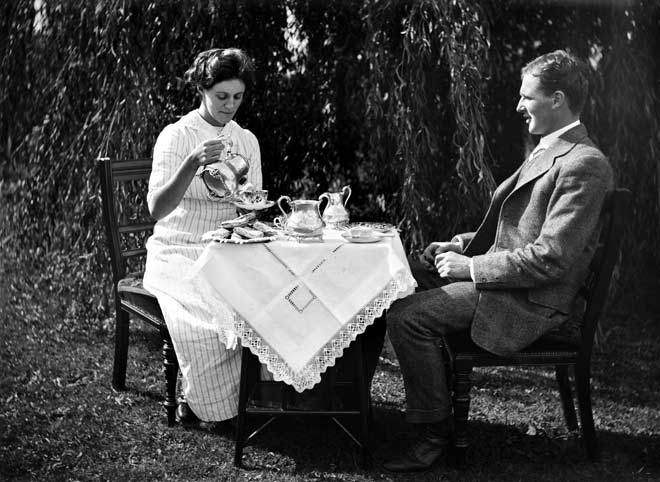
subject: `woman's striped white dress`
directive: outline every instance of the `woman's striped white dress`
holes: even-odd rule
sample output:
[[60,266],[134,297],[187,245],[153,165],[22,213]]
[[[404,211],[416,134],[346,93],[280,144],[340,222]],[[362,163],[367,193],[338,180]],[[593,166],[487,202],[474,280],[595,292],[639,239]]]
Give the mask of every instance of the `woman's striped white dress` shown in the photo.
[[[202,295],[207,289],[189,276],[192,266],[205,247],[201,237],[204,232],[218,228],[220,222],[237,216],[236,207],[227,202],[215,200],[209,196],[207,189],[199,176],[195,176],[178,207],[170,214],[156,223],[153,234],[147,242],[147,261],[143,285],[157,297],[171,335],[182,373],[184,395],[188,404],[200,419],[208,421],[220,421],[236,416],[240,373],[240,348],[228,349],[225,345],[226,335],[221,326],[231,323],[231,313],[218,302]],[[232,138],[234,150],[251,160],[247,179],[259,190],[262,186],[261,159],[258,141],[252,133],[232,121],[224,127],[216,127],[206,122],[195,110],[182,117],[179,121],[166,127],[159,136],[154,148],[152,172],[149,183],[149,195],[168,181],[187,155],[200,143],[222,133]]]

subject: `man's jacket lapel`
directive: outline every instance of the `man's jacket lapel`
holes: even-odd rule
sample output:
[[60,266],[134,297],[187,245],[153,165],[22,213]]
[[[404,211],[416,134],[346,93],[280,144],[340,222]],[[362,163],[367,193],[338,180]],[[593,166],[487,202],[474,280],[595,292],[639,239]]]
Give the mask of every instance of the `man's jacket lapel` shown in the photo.
[[[551,168],[556,159],[569,153],[582,140],[587,136],[587,129],[581,124],[563,134],[544,151],[537,156],[525,172],[521,172],[521,167],[501,184],[495,191],[489,208],[481,224],[472,239],[463,252],[467,257],[485,253],[493,245],[503,204],[507,202],[512,198],[514,193],[544,174]],[[522,179],[518,182],[519,175],[523,175]]]
[[583,139],[587,136],[587,129],[581,124],[563,134],[557,139],[544,151],[534,158],[529,167],[521,172],[521,179],[517,184],[513,191],[517,191],[530,182],[538,178],[547,172],[558,158],[566,155]]
[[520,166],[516,172],[500,184],[494,193],[488,210],[474,236],[465,248],[463,254],[470,257],[479,254],[485,253],[491,246],[495,237],[497,226],[497,222],[502,204],[515,187],[520,171]]

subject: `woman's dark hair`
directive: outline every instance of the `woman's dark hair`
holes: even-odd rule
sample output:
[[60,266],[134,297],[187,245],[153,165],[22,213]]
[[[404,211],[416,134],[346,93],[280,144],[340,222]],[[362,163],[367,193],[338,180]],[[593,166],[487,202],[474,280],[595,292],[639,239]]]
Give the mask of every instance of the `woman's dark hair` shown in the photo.
[[556,51],[543,55],[529,62],[521,71],[521,77],[530,74],[539,78],[540,85],[545,94],[549,95],[558,90],[564,92],[570,110],[575,114],[580,114],[584,105],[588,91],[588,80],[589,72],[586,64],[576,57],[563,50]]
[[198,88],[207,89],[220,82],[233,79],[238,79],[244,82],[247,89],[254,80],[254,67],[253,62],[247,54],[240,49],[236,48],[228,48],[222,49],[216,48],[201,52],[196,57],[191,67],[185,72],[184,77],[185,81]]

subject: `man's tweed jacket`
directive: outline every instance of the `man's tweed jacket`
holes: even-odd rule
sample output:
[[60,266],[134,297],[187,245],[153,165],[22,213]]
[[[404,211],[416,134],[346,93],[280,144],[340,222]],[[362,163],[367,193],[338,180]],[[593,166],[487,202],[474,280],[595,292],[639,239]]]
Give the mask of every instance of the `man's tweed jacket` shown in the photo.
[[613,188],[613,176],[610,164],[589,138],[585,127],[581,124],[563,134],[535,158],[519,179],[521,168],[499,186],[494,193],[489,209],[477,231],[456,236],[464,247],[463,254],[473,257],[473,271],[479,298],[471,328],[471,337],[476,344],[495,354],[506,355],[524,348],[545,333],[556,328],[569,318],[579,289],[584,280],[598,240],[601,208],[607,191]]

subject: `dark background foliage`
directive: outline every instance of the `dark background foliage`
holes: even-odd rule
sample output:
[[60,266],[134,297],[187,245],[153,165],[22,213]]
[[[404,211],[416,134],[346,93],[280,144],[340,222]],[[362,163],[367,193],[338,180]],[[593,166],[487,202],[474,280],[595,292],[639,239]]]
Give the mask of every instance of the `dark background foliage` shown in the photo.
[[[0,390],[0,478],[23,480],[240,480],[382,480],[382,473],[358,471],[341,438],[335,440],[325,426],[271,432],[264,444],[251,448],[258,471],[242,471],[231,468],[232,435],[185,429],[160,430],[163,414],[155,407],[163,392],[157,333],[132,326],[130,391],[116,394],[109,387],[113,327],[110,270],[104,243],[95,160],[100,154],[122,158],[150,156],[156,136],[165,125],[196,106],[195,93],[182,82],[182,75],[198,51],[217,46],[242,46],[254,56],[259,74],[236,120],[259,136],[266,184],[274,196],[314,197],[350,183],[354,193],[348,206],[354,219],[390,221],[399,225],[408,249],[476,227],[493,187],[514,170],[533,143],[516,109],[520,67],[539,54],[563,47],[593,61],[592,97],[582,118],[592,135],[611,160],[619,183],[636,193],[618,279],[623,308],[609,309],[592,371],[596,422],[605,455],[598,465],[584,461],[578,438],[565,432],[551,374],[508,370],[476,374],[471,418],[480,433],[470,468],[461,472],[442,466],[419,480],[509,480],[512,474],[524,480],[657,480],[658,305],[656,273],[660,272],[660,130],[658,125],[660,6],[653,0],[268,0],[128,1],[11,0],[0,3]],[[374,435],[383,459],[401,451],[403,388],[393,355],[385,352],[372,393],[378,417]]]
[[[539,54],[564,47],[592,61],[592,96],[583,117],[593,137],[611,159],[619,184],[635,191],[635,211],[626,240],[622,277],[632,280],[637,269],[659,269],[660,191],[657,54],[660,19],[658,2],[584,1],[348,0],[330,2],[287,0],[141,2],[105,0],[89,3],[43,1],[19,0],[3,3],[0,19],[0,191],[2,197],[0,235],[4,252],[30,261],[40,254],[64,249],[84,265],[60,276],[84,289],[108,276],[95,159],[99,154],[122,158],[150,156],[156,136],[165,125],[196,106],[195,94],[181,78],[197,52],[216,46],[240,46],[254,56],[259,74],[237,119],[260,139],[266,187],[276,196],[311,197],[350,184],[354,193],[348,206],[354,219],[387,220],[401,226],[406,247],[413,249],[477,226],[493,187],[513,171],[533,143],[515,109],[521,66]],[[90,290],[91,304],[105,308],[106,295]]]

